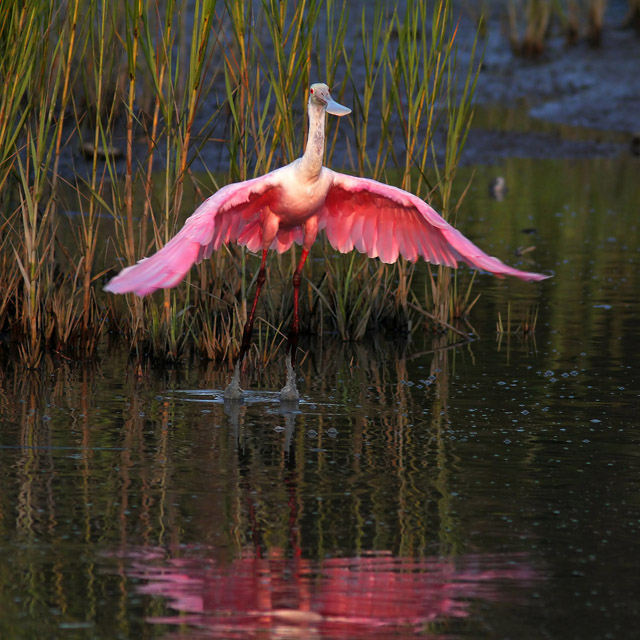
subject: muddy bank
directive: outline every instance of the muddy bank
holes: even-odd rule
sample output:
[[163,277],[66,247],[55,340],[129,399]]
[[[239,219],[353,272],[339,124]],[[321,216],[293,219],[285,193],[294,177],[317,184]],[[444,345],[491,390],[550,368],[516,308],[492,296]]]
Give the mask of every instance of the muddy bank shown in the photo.
[[[508,42],[504,4],[493,6],[488,17],[484,57],[476,93],[479,112],[465,150],[464,163],[493,163],[506,156],[541,158],[603,156],[634,152],[633,141],[640,133],[640,36],[632,29],[623,27],[628,6],[625,0],[608,2],[601,47],[591,48],[583,38],[574,46],[568,46],[565,37],[557,30],[547,42],[545,51],[535,61],[513,56]],[[487,111],[496,107],[512,110],[511,125],[484,117]],[[468,51],[474,24],[463,8],[462,50]]]

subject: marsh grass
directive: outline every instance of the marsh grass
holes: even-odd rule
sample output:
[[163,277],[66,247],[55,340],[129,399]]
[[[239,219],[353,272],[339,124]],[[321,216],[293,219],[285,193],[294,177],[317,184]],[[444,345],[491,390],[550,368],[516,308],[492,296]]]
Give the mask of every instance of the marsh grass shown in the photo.
[[527,307],[524,312],[519,321],[513,318],[510,302],[507,308],[506,320],[503,320],[501,313],[498,311],[498,318],[496,324],[496,339],[498,352],[502,349],[503,344],[506,340],[506,352],[508,358],[511,350],[511,342],[512,338],[516,338],[521,342],[527,343],[535,352],[536,348],[536,329],[538,317],[538,307]]
[[519,334],[526,335],[535,333],[537,324],[538,314],[538,307],[531,308],[527,308],[524,313],[519,322],[512,319],[511,305],[508,303],[506,321],[504,321],[500,312],[498,312],[498,319],[496,325],[496,331],[498,335],[507,334]]
[[[146,298],[105,296],[100,288],[117,269],[162,248],[201,199],[223,183],[258,176],[301,155],[306,138],[305,96],[311,79],[325,78],[337,99],[345,103],[353,93],[353,119],[328,119],[326,163],[336,165],[336,152],[347,141],[347,170],[398,184],[431,201],[452,221],[459,207],[451,188],[473,113],[473,96],[479,68],[475,44],[469,61],[457,59],[457,25],[451,2],[365,5],[360,15],[351,15],[348,0],[266,1],[258,3],[170,0],[160,9],[143,2],[29,0],[0,5],[0,207],[0,330],[13,336],[25,365],[37,367],[48,348],[90,358],[106,328],[128,339],[132,351],[172,362],[191,352],[231,363],[238,346],[258,259],[241,248],[231,245],[192,270],[183,286]],[[301,298],[305,332],[337,332],[344,340],[360,339],[372,328],[408,331],[419,316],[445,327],[472,306],[471,284],[460,284],[445,267],[426,272],[431,285],[423,300],[412,289],[419,266],[400,261],[390,267],[357,254],[339,255],[319,242],[305,268]],[[264,363],[280,351],[291,312],[290,278],[300,252],[295,246],[289,253],[272,257],[251,360]],[[203,162],[202,147],[211,143],[223,145],[229,158],[227,175],[192,171],[193,161]],[[350,41],[346,26],[352,19],[360,22],[359,39]],[[71,190],[78,215],[67,218]],[[445,127],[444,153],[434,133]],[[470,68],[465,78],[457,78],[462,66]]]
[[[574,45],[582,38],[586,39],[590,46],[597,47],[601,46],[605,11],[607,6],[607,0],[567,0],[563,3],[559,0],[509,0],[507,4],[507,32],[512,51],[517,55],[532,58],[538,57],[544,53],[549,36],[559,27],[565,33],[568,44]],[[633,5],[638,0],[630,0],[630,15],[633,16]]]
[[640,0],[628,0],[629,9],[625,20],[625,24],[630,27],[635,28],[640,34]]
[[568,0],[565,7],[561,7],[558,13],[565,30],[568,44],[576,44],[581,37],[585,37],[590,46],[599,47],[602,43],[602,36],[607,0]]
[[605,0],[590,0],[588,7],[588,33],[587,38],[590,45],[598,48],[602,42],[602,34],[604,17],[607,1]]
[[545,48],[554,7],[552,0],[509,0],[507,6],[508,28],[509,39],[513,52],[524,57],[536,57],[542,54]]

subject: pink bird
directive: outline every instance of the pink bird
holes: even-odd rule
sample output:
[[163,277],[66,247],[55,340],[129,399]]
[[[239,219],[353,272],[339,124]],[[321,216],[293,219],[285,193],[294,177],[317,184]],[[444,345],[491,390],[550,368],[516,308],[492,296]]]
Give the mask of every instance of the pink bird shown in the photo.
[[345,254],[353,249],[391,264],[401,256],[413,263],[420,257],[432,263],[457,267],[459,261],[498,276],[510,275],[524,280],[539,281],[549,276],[516,269],[485,253],[453,227],[420,198],[401,189],[372,180],[338,173],[323,166],[325,138],[325,113],[342,117],[352,111],[334,101],[326,84],[317,83],[310,86],[308,104],[309,131],[305,154],[288,165],[256,178],[225,186],[203,202],[186,221],[181,231],[154,255],[124,269],[105,286],[105,290],[116,293],[134,292],[142,297],[161,288],[174,287],[182,281],[193,264],[210,257],[223,243],[236,242],[253,252],[262,251],[254,300],[244,330],[238,363],[242,362],[250,343],[257,303],[265,278],[265,268],[268,249],[285,252],[295,242],[304,248],[293,276],[294,310],[290,338],[291,358],[294,365],[299,323],[298,304],[302,268],[319,231],[323,230],[334,249]]

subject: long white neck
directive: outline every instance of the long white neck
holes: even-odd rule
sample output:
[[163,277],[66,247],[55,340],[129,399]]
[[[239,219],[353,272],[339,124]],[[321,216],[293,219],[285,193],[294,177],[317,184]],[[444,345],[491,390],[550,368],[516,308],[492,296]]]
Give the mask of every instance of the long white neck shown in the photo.
[[323,162],[325,138],[325,108],[309,101],[308,106],[309,129],[307,143],[303,157],[302,155],[301,169],[309,179],[315,178],[320,174]]

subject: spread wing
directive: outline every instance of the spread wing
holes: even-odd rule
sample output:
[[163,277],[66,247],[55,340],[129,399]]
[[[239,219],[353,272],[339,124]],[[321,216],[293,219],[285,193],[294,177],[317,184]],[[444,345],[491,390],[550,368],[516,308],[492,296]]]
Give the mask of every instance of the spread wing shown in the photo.
[[349,176],[331,171],[332,181],[323,209],[319,212],[319,228],[324,230],[332,246],[339,251],[345,253],[355,249],[372,257],[379,257],[384,263],[394,263],[400,255],[413,263],[419,256],[432,263],[457,267],[460,260],[475,268],[487,271],[499,277],[509,275],[525,280],[540,280],[550,277],[542,274],[522,271],[505,264],[497,258],[488,255],[448,223],[433,209],[420,198],[401,189],[383,184],[374,180]]
[[[261,177],[223,187],[202,203],[186,221],[182,229],[160,250],[152,256],[124,269],[103,288],[107,291],[117,293],[134,292],[142,297],[161,288],[174,287],[182,281],[193,264],[207,258],[224,243],[235,242],[247,246],[252,252],[262,248],[262,237],[261,212],[278,194],[277,170]],[[274,243],[292,243],[296,237],[277,237]]]

